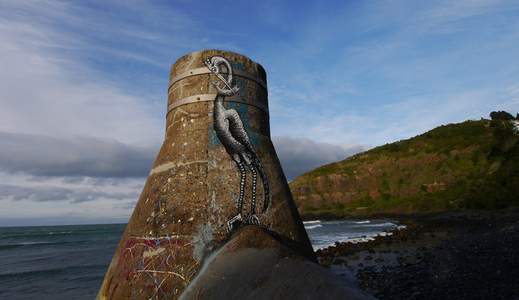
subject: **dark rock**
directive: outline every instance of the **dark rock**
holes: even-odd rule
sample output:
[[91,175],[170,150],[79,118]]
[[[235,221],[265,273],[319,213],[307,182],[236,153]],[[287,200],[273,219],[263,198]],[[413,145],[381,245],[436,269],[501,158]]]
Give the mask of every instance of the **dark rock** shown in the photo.
[[323,299],[374,299],[351,283],[335,275],[325,268],[309,260],[283,245],[267,231],[256,226],[247,226],[235,234],[231,240],[207,259],[200,273],[185,290],[180,299]]

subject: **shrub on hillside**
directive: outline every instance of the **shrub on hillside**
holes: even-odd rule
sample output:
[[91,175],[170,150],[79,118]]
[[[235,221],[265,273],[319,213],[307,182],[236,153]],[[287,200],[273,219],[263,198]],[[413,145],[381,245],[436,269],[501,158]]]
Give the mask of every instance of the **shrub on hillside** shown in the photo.
[[494,111],[490,113],[490,116],[492,120],[500,120],[507,121],[514,120],[514,116],[509,113],[505,111]]

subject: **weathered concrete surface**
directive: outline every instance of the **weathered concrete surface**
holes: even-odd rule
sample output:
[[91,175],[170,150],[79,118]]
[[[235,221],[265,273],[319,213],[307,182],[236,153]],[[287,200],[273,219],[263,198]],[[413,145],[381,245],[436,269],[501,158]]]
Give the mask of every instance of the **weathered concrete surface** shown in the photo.
[[[216,90],[210,82],[217,80],[216,75],[205,73],[185,77],[172,83],[168,90],[168,108],[165,139],[151,170],[144,188],[115,253],[98,295],[98,299],[176,299],[200,271],[203,262],[214,250],[220,248],[230,237],[227,228],[227,221],[236,214],[236,202],[239,192],[239,171],[215,134],[213,127],[213,102],[199,95],[216,95]],[[264,213],[259,215],[261,224],[288,242],[292,248],[311,260],[315,259],[310,243],[299,216],[270,138],[267,91],[260,82],[266,82],[266,73],[260,65],[239,54],[215,50],[207,50],[189,54],[180,58],[172,67],[170,79],[175,80],[180,75],[204,69],[203,59],[215,55],[221,55],[228,59],[236,72],[234,83],[241,89],[235,101],[225,101],[225,107],[235,109],[238,113],[269,179],[272,206]],[[175,107],[175,105],[188,97],[201,100]],[[245,194],[245,209],[249,208],[251,193],[250,187]],[[262,186],[258,183],[258,200],[263,192]],[[252,183],[250,174],[247,178],[247,187]]]
[[289,247],[284,245],[285,241],[280,237],[271,234],[266,230],[256,226],[246,226],[236,233],[231,240],[209,257],[204,264],[202,271],[185,290],[180,299],[184,300],[207,299],[337,299],[365,300],[374,299],[355,287],[337,277],[328,270],[309,260]]

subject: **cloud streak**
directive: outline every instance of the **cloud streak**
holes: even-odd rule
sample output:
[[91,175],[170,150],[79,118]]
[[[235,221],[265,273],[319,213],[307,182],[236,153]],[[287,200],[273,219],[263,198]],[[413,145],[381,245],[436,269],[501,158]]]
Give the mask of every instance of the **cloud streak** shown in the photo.
[[70,203],[80,203],[90,201],[103,200],[125,200],[134,199],[139,195],[134,192],[112,192],[89,190],[91,191],[80,190],[68,188],[47,186],[45,187],[26,187],[14,185],[0,184],[0,199],[7,200],[21,201],[52,202],[58,201],[56,202],[66,201]]
[[[0,42],[3,46],[0,50],[0,64],[5,71],[0,72],[0,98],[2,102],[0,113],[0,130],[7,132],[14,132],[44,135],[61,138],[79,136],[90,136],[107,139],[116,139],[125,143],[148,145],[158,144],[161,140],[163,131],[163,109],[162,105],[165,94],[163,88],[144,96],[135,84],[133,89],[127,89],[126,85],[133,85],[122,78],[118,79],[102,68],[84,62],[90,58],[82,54],[82,50],[98,58],[107,57],[96,51],[88,51],[92,47],[108,47],[105,43],[97,44],[94,39],[73,31],[67,24],[87,22],[87,24],[95,23],[95,20],[85,20],[76,14],[70,4],[53,2],[46,2],[39,5],[23,1],[3,3],[5,10],[0,9]],[[109,26],[105,24],[107,28],[120,28],[117,26]],[[123,50],[109,47],[113,51]],[[167,74],[162,80],[167,82]],[[121,34],[111,33],[117,37]],[[140,89],[145,89],[143,84]]]
[[0,132],[0,170],[7,172],[18,172],[40,176],[79,176],[102,177],[145,177],[150,167],[159,147],[147,147],[133,146],[113,140],[103,140],[95,138],[81,137],[62,139],[38,135],[8,133]]
[[[134,177],[139,178],[146,177],[150,169],[158,147],[146,147],[134,146],[118,142],[114,140],[103,140],[95,138],[81,137],[62,139],[39,135],[23,134],[0,132],[0,171],[47,177],[67,177],[72,181],[76,178],[86,177],[103,178],[125,178]],[[364,149],[361,145],[343,146],[316,142],[306,138],[298,138],[283,136],[272,138],[287,176],[290,179],[323,164],[343,159]]]
[[122,222],[126,221],[142,189],[145,178],[107,178],[75,177],[71,180],[63,177],[53,177],[33,176],[21,174],[0,172],[0,222],[0,226],[7,225],[25,225],[77,223],[108,222]]

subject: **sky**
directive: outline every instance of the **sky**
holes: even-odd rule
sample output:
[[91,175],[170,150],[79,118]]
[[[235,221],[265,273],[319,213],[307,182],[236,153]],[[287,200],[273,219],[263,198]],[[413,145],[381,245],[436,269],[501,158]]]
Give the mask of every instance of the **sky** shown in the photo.
[[140,193],[152,162],[163,140],[169,69],[176,59],[189,52],[210,48],[239,52],[262,64],[267,71],[272,138],[287,177],[291,179],[322,164],[340,160],[366,149],[418,135],[439,125],[486,117],[492,109],[519,112],[519,2],[494,0],[454,1],[89,1],[46,1],[0,0],[0,226],[126,222]]

